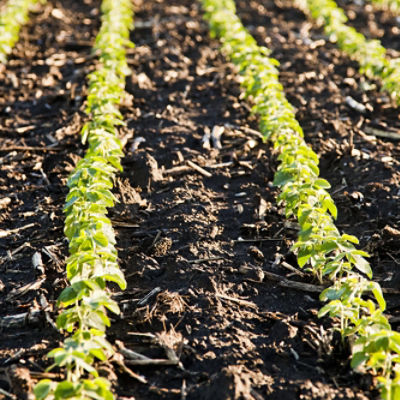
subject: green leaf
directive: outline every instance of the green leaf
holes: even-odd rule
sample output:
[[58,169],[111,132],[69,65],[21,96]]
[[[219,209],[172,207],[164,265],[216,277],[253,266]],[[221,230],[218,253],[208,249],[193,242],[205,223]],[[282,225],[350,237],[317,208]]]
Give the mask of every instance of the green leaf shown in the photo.
[[354,260],[354,265],[359,271],[363,273],[371,279],[372,277],[372,270],[370,265],[367,260],[366,260],[362,257],[356,254],[352,256]]
[[126,281],[122,272],[119,268],[114,267],[112,268],[107,268],[106,272],[102,274],[101,275],[102,278],[108,281],[110,281],[114,282],[120,286],[121,290],[125,290],[127,285]]
[[372,286],[373,284],[372,292],[379,306],[382,311],[385,311],[386,307],[386,302],[383,296],[382,290],[380,285],[379,284],[375,282],[371,282]]
[[83,144],[85,144],[87,140],[90,130],[90,124],[88,123],[86,123],[83,127],[81,131],[81,136],[82,136],[81,140]]
[[44,400],[50,393],[54,384],[53,383],[50,379],[46,379],[39,381],[39,382],[34,388],[34,393],[37,400]]
[[330,184],[327,180],[320,178],[315,180],[314,184],[321,188],[328,189],[332,186]]
[[110,326],[110,322],[107,316],[101,311],[97,311],[99,312],[92,312],[86,317],[86,321],[87,325],[91,327],[104,332],[106,328]]
[[282,186],[291,181],[293,181],[294,177],[293,177],[292,173],[284,171],[278,171],[275,175],[273,183],[276,186]]
[[326,197],[323,201],[323,207],[327,209],[331,214],[334,219],[337,219],[337,208],[333,201],[331,197]]
[[369,359],[369,356],[363,352],[359,352],[352,355],[351,366],[353,369],[357,369]]
[[49,352],[48,355],[49,358],[54,358],[55,362],[58,366],[62,366],[64,365],[66,360],[68,359],[69,355],[68,350],[67,352],[66,348],[56,348]]
[[311,209],[300,209],[297,216],[298,217],[298,221],[303,230],[304,228],[303,226],[307,220],[312,213],[313,210]]
[[359,244],[359,242],[358,238],[352,235],[344,234],[342,234],[341,238],[344,240],[348,241],[355,244]]
[[306,263],[307,265],[308,260],[311,258],[312,254],[311,250],[308,248],[301,248],[299,252],[297,258],[298,263],[301,269],[302,268],[303,268]]
[[108,245],[108,240],[106,236],[103,232],[96,232],[94,236],[93,237],[97,244],[101,245],[99,246],[107,247]]
[[321,318],[329,313],[330,314],[331,312],[336,310],[337,309],[330,304],[332,303],[329,303],[321,308],[318,313],[318,317]]
[[99,377],[93,380],[83,380],[85,390],[89,392],[90,397],[97,400],[114,400],[114,397],[108,388],[112,385],[104,378]]
[[76,202],[81,199],[79,198],[81,197],[76,196],[72,196],[69,200],[65,205],[64,210],[64,212]]
[[82,358],[83,357],[77,357],[79,358],[75,358],[75,361],[76,365],[80,367],[89,373],[96,377],[98,377],[98,373],[96,369]]
[[64,311],[58,315],[56,323],[59,330],[60,329],[65,329],[67,330],[71,323],[73,323],[69,317],[69,311]]
[[68,305],[72,304],[78,300],[78,294],[72,286],[69,286],[64,289],[61,293],[58,299],[58,303],[62,303],[64,307],[68,306]]
[[322,291],[320,295],[320,299],[323,301],[330,300],[339,300],[343,294],[345,290],[345,288],[343,287],[338,288],[334,287],[328,287]]
[[61,381],[57,386],[55,392],[55,398],[56,400],[61,399],[66,399],[74,396],[78,394],[79,388],[79,387],[68,381]]
[[365,258],[369,258],[370,256],[370,254],[364,251],[360,250],[355,250],[351,252],[353,253],[352,254],[358,255],[363,257]]
[[102,361],[104,361],[108,358],[107,357],[102,349],[91,349],[89,353],[98,359]]
[[334,240],[327,240],[317,249],[325,254],[329,253],[338,248],[338,243]]

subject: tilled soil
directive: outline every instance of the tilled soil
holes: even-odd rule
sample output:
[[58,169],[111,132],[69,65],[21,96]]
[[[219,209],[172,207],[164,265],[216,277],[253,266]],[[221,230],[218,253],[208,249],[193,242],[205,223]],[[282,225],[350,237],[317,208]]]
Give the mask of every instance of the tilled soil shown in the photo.
[[[127,96],[121,108],[128,124],[121,133],[127,143],[124,170],[116,183],[117,206],[109,212],[117,232],[120,260],[129,284],[125,293],[113,288],[123,311],[109,330],[109,338],[125,356],[126,370],[114,362],[101,368],[113,382],[119,399],[375,399],[374,380],[350,370],[348,349],[331,330],[332,321],[317,319],[319,285],[310,275],[297,270],[295,256],[289,251],[298,230],[295,221],[286,221],[281,207],[276,204],[277,189],[272,186],[277,154],[259,139],[256,119],[250,115],[249,105],[240,99],[239,81],[233,67],[220,55],[218,41],[211,40],[198,3],[187,0],[136,0],[136,28],[131,37],[137,47],[128,53],[132,74],[127,81]],[[96,66],[90,50],[99,25],[98,1],[77,2],[65,0],[48,2],[44,13],[34,13],[6,67],[1,71],[0,124],[0,211],[0,298],[1,304],[0,387],[21,399],[27,398],[35,379],[46,376],[47,352],[61,343],[63,337],[54,327],[56,297],[67,283],[63,271],[68,246],[62,232],[66,178],[84,151],[78,135],[84,121],[85,75]],[[287,2],[237,1],[239,16],[261,44],[267,45],[281,64],[281,79],[308,141],[321,157],[321,175],[333,183],[331,191],[339,209],[338,227],[361,238],[361,247],[370,252],[376,280],[395,293],[400,277],[398,270],[400,235],[399,202],[399,141],[374,137],[374,132],[399,130],[398,110],[379,89],[379,82],[369,83],[357,73],[357,65],[341,53],[306,17]],[[384,30],[385,45],[395,50],[397,41],[394,16],[380,11],[371,22],[364,9],[340,4],[355,15],[350,22],[372,35]],[[388,312],[397,328],[399,295],[387,294]],[[150,357],[146,366],[127,356],[124,347]],[[348,96],[367,106],[363,115],[345,103]],[[210,132],[222,132],[221,147],[203,140]]]

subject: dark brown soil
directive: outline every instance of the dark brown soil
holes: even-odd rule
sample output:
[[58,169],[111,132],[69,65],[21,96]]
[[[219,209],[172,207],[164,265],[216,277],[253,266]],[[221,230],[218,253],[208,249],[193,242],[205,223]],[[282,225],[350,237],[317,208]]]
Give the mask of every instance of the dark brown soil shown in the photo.
[[[103,368],[121,399],[255,399],[377,399],[373,378],[356,374],[350,369],[348,349],[331,330],[332,321],[316,317],[320,304],[317,292],[282,287],[283,279],[317,285],[311,275],[293,272],[297,261],[289,250],[298,229],[295,221],[286,221],[275,199],[277,191],[272,184],[277,158],[270,146],[261,142],[255,132],[258,123],[240,97],[239,81],[233,68],[220,54],[217,41],[210,40],[198,3],[190,0],[136,0],[136,29],[131,36],[137,47],[129,52],[129,62],[133,72],[127,83],[128,95],[121,109],[128,123],[122,134],[127,141],[124,170],[115,185],[119,203],[110,213],[117,233],[121,264],[130,284],[125,292],[114,291],[124,313],[114,320],[108,339],[153,359],[179,360],[178,365],[136,366],[125,356],[125,365],[148,381],[144,385],[113,363]],[[99,24],[98,1],[50,1],[43,14],[34,13],[5,69],[1,70],[0,123],[0,303],[0,388],[24,399],[49,363],[44,354],[61,343],[62,335],[52,326],[57,314],[55,300],[66,283],[63,270],[68,247],[63,235],[63,205],[66,193],[65,180],[84,151],[78,135],[84,119],[85,76],[96,65],[90,51]],[[288,3],[262,0],[237,1],[239,16],[261,44],[266,44],[281,63],[281,80],[308,140],[321,157],[321,173],[334,186],[331,191],[339,209],[338,226],[344,231],[359,236],[362,248],[370,251],[376,279],[386,288],[397,288],[400,281],[399,141],[375,138],[370,130],[399,131],[399,111],[379,89],[379,82],[365,89],[367,82],[357,73],[357,65],[337,50],[307,18]],[[371,12],[342,3],[346,10],[357,14],[350,22],[372,36],[383,30],[384,44],[398,51],[398,35],[394,17],[384,12],[376,13],[373,24],[366,24]],[[221,149],[202,147],[204,134],[224,126]],[[387,295],[390,317],[398,317],[399,295]],[[366,114],[360,114],[345,103],[347,95],[366,106]],[[186,164],[189,160],[206,170],[207,177]]]

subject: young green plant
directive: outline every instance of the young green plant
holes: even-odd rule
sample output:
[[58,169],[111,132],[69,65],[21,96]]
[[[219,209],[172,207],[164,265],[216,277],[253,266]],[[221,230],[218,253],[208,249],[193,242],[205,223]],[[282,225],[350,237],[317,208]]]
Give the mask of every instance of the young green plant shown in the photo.
[[331,41],[336,42],[339,48],[349,55],[353,59],[359,63],[360,67],[360,73],[364,74],[370,79],[380,80],[382,83],[382,89],[388,92],[398,105],[400,102],[400,59],[387,59],[386,50],[381,44],[379,40],[368,40],[359,32],[353,27],[346,25],[347,18],[343,10],[337,6],[334,0],[295,0],[295,4],[305,12],[324,26],[324,31]]
[[397,15],[400,11],[400,1],[398,0],[370,0],[372,4],[376,6],[381,9],[388,10]]
[[9,0],[1,11],[0,14],[0,63],[6,63],[8,55],[10,54],[15,44],[18,40],[21,27],[28,21],[29,12],[37,3],[45,3],[45,0]]
[[259,127],[266,140],[270,140],[280,153],[278,158],[280,163],[273,182],[282,189],[278,200],[285,204],[286,217],[296,217],[301,227],[293,249],[297,254],[298,264],[315,274],[321,281],[329,279],[333,285],[321,293],[321,300],[328,303],[320,309],[320,317],[328,314],[338,322],[337,328],[344,338],[348,338],[351,345],[352,357],[352,366],[359,371],[370,371],[374,374],[379,374],[378,380],[383,400],[398,400],[400,395],[400,334],[392,330],[387,318],[383,313],[386,306],[379,284],[371,280],[372,274],[370,265],[366,259],[368,255],[354,246],[359,242],[354,236],[340,233],[334,223],[337,213],[336,207],[327,190],[330,186],[326,180],[319,177],[318,158],[315,152],[304,142],[302,130],[295,117],[293,108],[286,99],[278,77],[278,62],[269,57],[270,52],[267,48],[258,46],[254,39],[243,26],[236,13],[234,0],[202,0],[206,19],[209,23],[212,36],[219,38],[222,43],[222,50],[237,67],[241,76],[241,83],[245,96],[253,102],[253,114],[258,115],[260,122]]
[[37,400],[50,399],[101,399],[110,400],[114,398],[110,388],[110,382],[99,374],[95,367],[95,361],[106,361],[113,354],[113,348],[106,338],[106,329],[111,323],[106,311],[119,314],[119,307],[111,297],[111,291],[106,287],[107,282],[115,282],[122,290],[127,286],[124,277],[118,265],[115,236],[110,220],[107,216],[107,209],[113,206],[116,199],[111,191],[116,173],[122,169],[120,161],[123,155],[121,142],[118,136],[118,126],[123,125],[123,118],[118,108],[120,102],[124,95],[125,78],[130,72],[126,59],[126,46],[133,46],[129,39],[130,31],[133,25],[133,12],[131,0],[103,0],[101,8],[102,12],[102,24],[93,49],[99,53],[99,67],[88,76],[89,86],[86,112],[90,118],[81,131],[83,143],[88,142],[88,149],[85,156],[78,164],[68,179],[69,193],[66,200],[65,211],[65,234],[69,241],[69,249],[70,255],[67,261],[67,275],[70,285],[61,292],[58,301],[58,306],[63,309],[57,319],[57,328],[70,334],[61,347],[51,351],[48,356],[54,359],[53,366],[65,370],[65,380],[58,382],[46,379],[39,382],[34,389]]

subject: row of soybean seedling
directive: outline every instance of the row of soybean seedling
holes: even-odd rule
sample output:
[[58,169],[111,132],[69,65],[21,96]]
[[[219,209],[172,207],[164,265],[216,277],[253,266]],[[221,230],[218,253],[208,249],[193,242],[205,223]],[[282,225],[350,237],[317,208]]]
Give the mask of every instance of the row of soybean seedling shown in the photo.
[[372,4],[373,3],[380,8],[384,10],[388,10],[394,13],[399,13],[400,11],[400,0],[371,0]]
[[[115,282],[123,290],[127,285],[117,262],[117,252],[115,248],[115,235],[110,221],[107,217],[107,208],[114,206],[115,198],[111,191],[116,172],[122,169],[120,161],[123,155],[121,142],[118,137],[118,126],[123,125],[123,118],[117,107],[124,95],[125,77],[130,73],[126,60],[126,48],[133,45],[128,38],[133,25],[133,9],[131,0],[102,0],[102,22],[93,50],[99,53],[99,67],[88,76],[89,86],[86,111],[89,119],[81,131],[83,143],[88,142],[88,149],[84,157],[78,164],[68,180],[69,193],[65,207],[65,234],[69,241],[69,257],[67,261],[67,275],[70,285],[63,290],[58,300],[58,306],[63,310],[57,318],[57,328],[70,334],[61,347],[50,351],[49,357],[55,359],[51,368],[58,367],[65,370],[65,379],[59,383],[46,378],[36,385],[34,392],[37,399],[101,399],[110,400],[114,398],[107,379],[100,377],[94,365],[96,360],[104,361],[113,354],[113,348],[106,338],[106,328],[111,324],[106,310],[119,314],[119,308],[106,286],[107,282]],[[28,20],[29,13],[38,2],[44,4],[46,0],[8,0],[0,16],[0,63],[5,63],[19,37],[20,29]]]
[[[323,26],[326,34],[331,40],[336,42],[339,48],[349,55],[353,59],[359,63],[360,67],[360,73],[364,74],[370,79],[380,80],[382,83],[382,89],[388,92],[395,101],[400,105],[400,59],[389,59],[386,50],[382,45],[379,40],[369,40],[361,33],[354,28],[346,24],[348,20],[344,10],[337,6],[334,0],[295,0],[295,2],[305,13],[309,14]],[[373,0],[373,1],[390,7],[398,11],[400,10],[400,2],[397,0]]]
[[355,245],[358,241],[356,237],[340,233],[334,223],[337,215],[337,209],[328,191],[330,184],[319,176],[318,157],[303,140],[303,132],[295,117],[293,108],[287,100],[278,79],[277,61],[269,57],[270,52],[267,48],[258,46],[254,39],[243,26],[236,13],[234,0],[202,0],[205,11],[205,17],[209,22],[212,35],[221,39],[223,51],[237,67],[242,77],[242,86],[246,96],[253,102],[253,112],[258,115],[260,131],[280,152],[279,158],[280,163],[275,176],[275,183],[281,190],[278,200],[285,204],[286,217],[296,217],[301,228],[293,248],[297,254],[298,264],[313,272],[320,280],[328,279],[332,282],[331,286],[323,291],[320,296],[321,300],[326,303],[319,312],[320,317],[328,314],[338,322],[338,328],[344,338],[348,338],[351,345],[352,357],[351,366],[361,372],[368,370],[378,375],[379,388],[383,399],[392,400],[400,398],[400,334],[392,330],[387,318],[384,314],[385,304],[380,285],[372,280],[372,271],[365,252],[356,249]]
[[21,28],[28,20],[30,10],[33,9],[36,4],[40,3],[44,4],[46,0],[9,0],[2,11],[0,17],[0,63],[4,63],[7,61],[7,57],[11,52],[19,37],[19,33]]
[[88,76],[89,86],[86,111],[90,120],[84,125],[81,133],[83,142],[88,142],[88,149],[84,157],[77,165],[68,180],[69,192],[65,209],[65,234],[69,241],[69,257],[67,261],[67,275],[70,285],[61,292],[57,304],[62,310],[57,319],[57,328],[70,334],[60,348],[52,350],[48,356],[54,360],[53,367],[58,367],[65,370],[65,380],[58,382],[48,379],[42,380],[36,385],[34,392],[37,399],[101,399],[112,400],[114,397],[110,389],[110,382],[99,374],[95,367],[96,360],[104,361],[113,354],[113,348],[106,338],[106,328],[111,324],[107,312],[119,314],[119,308],[107,287],[107,282],[115,282],[123,290],[126,286],[125,279],[117,263],[117,252],[115,246],[115,235],[107,214],[107,208],[113,206],[115,199],[111,191],[116,172],[122,169],[120,161],[123,154],[121,142],[118,137],[118,127],[123,124],[123,118],[118,108],[120,101],[124,94],[125,78],[129,71],[126,60],[126,48],[133,45],[129,40],[130,30],[133,25],[133,12],[131,0],[103,0],[101,8],[102,12],[102,23],[93,48],[99,53],[99,64],[97,69]]

